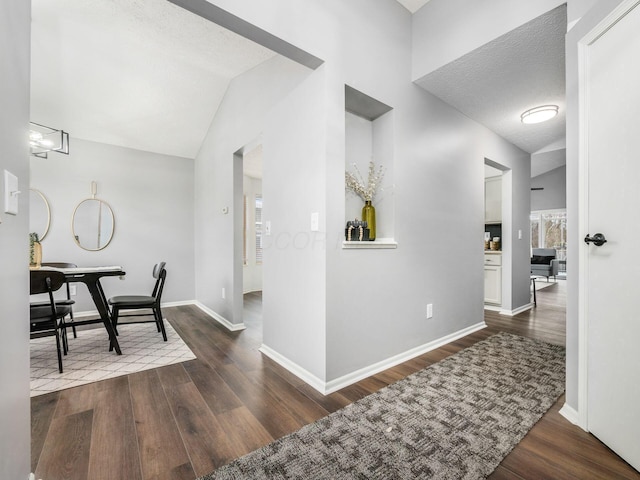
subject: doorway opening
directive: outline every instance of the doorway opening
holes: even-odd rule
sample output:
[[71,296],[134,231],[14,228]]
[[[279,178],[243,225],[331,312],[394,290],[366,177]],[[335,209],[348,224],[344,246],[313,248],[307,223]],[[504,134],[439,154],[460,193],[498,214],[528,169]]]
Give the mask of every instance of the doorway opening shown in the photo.
[[249,327],[253,327],[257,331],[262,332],[262,301],[263,279],[262,269],[263,263],[263,214],[262,166],[263,148],[258,139],[243,148],[240,157],[242,164],[242,260],[242,287],[243,309],[243,323]]
[[498,310],[502,307],[503,263],[502,252],[503,248],[502,221],[502,207],[503,203],[502,182],[502,170],[490,165],[485,159],[484,174],[484,252],[484,298],[485,308]]

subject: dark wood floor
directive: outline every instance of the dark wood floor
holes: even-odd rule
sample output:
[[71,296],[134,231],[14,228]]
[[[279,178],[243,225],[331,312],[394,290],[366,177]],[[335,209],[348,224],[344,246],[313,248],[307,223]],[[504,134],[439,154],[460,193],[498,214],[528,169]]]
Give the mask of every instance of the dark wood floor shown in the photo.
[[[506,331],[561,344],[565,337],[565,285],[561,283],[538,291],[538,309],[512,317],[486,312],[487,328],[324,397],[257,351],[261,340],[261,297],[256,293],[245,298],[245,332],[228,332],[194,307],[166,308],[165,315],[198,357],[193,361],[138,373],[32,398],[32,468],[42,480],[74,479],[108,480],[192,479],[324,416],[358,399],[481,340],[499,331]],[[490,478],[497,479],[640,479],[640,475],[591,435],[570,424],[558,412],[564,402],[562,397],[502,463]]]

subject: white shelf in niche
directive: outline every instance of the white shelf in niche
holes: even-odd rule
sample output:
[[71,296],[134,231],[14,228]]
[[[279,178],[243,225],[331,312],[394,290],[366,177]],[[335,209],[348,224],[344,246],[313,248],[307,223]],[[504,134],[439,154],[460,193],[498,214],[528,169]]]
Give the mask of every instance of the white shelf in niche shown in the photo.
[[394,239],[390,238],[380,238],[373,241],[343,241],[342,248],[345,249],[397,249],[397,243]]

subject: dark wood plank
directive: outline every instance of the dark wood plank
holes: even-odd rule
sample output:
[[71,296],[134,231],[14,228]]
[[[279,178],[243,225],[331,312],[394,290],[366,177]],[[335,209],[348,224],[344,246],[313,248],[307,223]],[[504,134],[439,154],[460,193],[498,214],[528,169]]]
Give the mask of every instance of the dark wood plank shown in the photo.
[[217,370],[220,375],[255,418],[259,421],[274,439],[279,438],[302,427],[304,424],[295,418],[283,404],[267,392],[263,384],[250,380],[236,365],[230,364]]
[[156,370],[149,370],[130,375],[129,380],[133,410],[133,416],[136,427],[140,459],[144,479],[153,479],[170,478],[171,472],[178,467],[190,463],[189,458],[165,395]]
[[168,400],[182,437],[185,447],[189,453],[192,468],[196,475],[201,476],[212,471],[216,468],[225,464],[238,456],[238,452],[234,451],[227,439],[227,434],[205,403],[196,386],[192,383],[183,383],[176,385],[165,386]]
[[59,392],[53,392],[53,393],[37,396],[31,399],[31,472],[35,471],[52,421],[59,396]]
[[304,425],[315,421],[329,414],[329,412],[314,402],[279,375],[269,368],[266,368],[258,372],[249,372],[247,376],[255,382],[264,384],[266,390],[278,401],[287,408],[292,415]]
[[123,376],[101,382],[96,398],[96,402],[93,411],[93,424],[88,479],[97,478],[107,480],[142,480],[142,473],[135,426],[128,378]]
[[276,439],[264,428],[263,424],[245,407],[243,406],[236,409],[224,412],[216,416],[217,419],[225,432],[227,432],[227,442],[230,448],[237,452],[238,457],[257,449],[271,442]]
[[90,409],[82,412],[53,419],[35,473],[37,478],[75,480],[84,480],[88,479],[89,457],[93,417],[93,413]]
[[[255,293],[245,296],[245,332],[229,332],[195,306],[171,307],[163,311],[168,320],[197,356],[196,360],[75,388],[32,400],[33,422],[33,460],[40,479],[55,480],[64,456],[71,459],[67,469],[71,478],[81,480],[110,480],[118,477],[106,467],[112,462],[129,465],[123,470],[114,470],[135,480],[162,479],[191,480],[211,469],[258,448],[319,418],[501,331],[505,331],[558,344],[565,342],[565,315],[566,285],[559,283],[539,291],[537,308],[512,317],[485,311],[486,328],[391,368],[332,394],[324,396],[273,361],[258,353],[261,342],[261,294]],[[594,437],[571,424],[558,413],[564,402],[561,397],[489,478],[521,480],[588,478],[615,478],[640,480],[640,475]],[[78,429],[83,441],[67,441],[68,435]],[[135,461],[139,462],[140,478],[135,475]],[[63,452],[72,451],[71,458]]]
[[207,364],[198,359],[184,364],[184,368],[188,373],[194,384],[197,386],[200,393],[212,412],[217,414],[240,407],[242,403],[216,371]]

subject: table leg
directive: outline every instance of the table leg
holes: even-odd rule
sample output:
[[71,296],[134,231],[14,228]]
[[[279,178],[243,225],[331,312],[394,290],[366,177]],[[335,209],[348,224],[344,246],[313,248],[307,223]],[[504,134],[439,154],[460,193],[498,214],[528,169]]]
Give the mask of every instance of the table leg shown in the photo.
[[96,306],[105,327],[108,333],[110,341],[110,352],[113,348],[119,356],[122,354],[115,332],[113,328],[107,305],[107,302],[98,279],[94,282],[87,282],[86,284]]
[[531,279],[533,290],[533,294],[534,306],[537,306],[536,292],[535,277],[531,277]]

